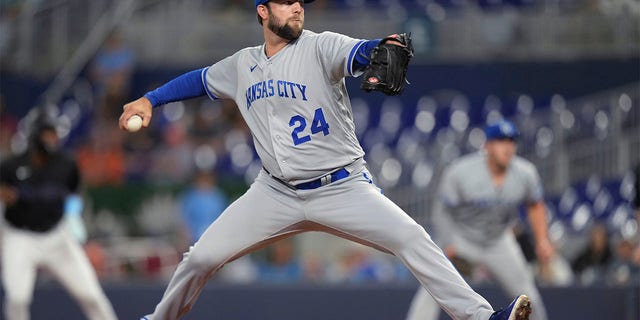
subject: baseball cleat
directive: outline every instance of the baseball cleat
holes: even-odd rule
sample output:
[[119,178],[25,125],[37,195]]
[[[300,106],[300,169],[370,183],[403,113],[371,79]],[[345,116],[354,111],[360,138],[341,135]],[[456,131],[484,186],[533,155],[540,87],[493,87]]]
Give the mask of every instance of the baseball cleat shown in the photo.
[[489,319],[490,320],[528,320],[532,311],[530,299],[525,295],[520,295],[515,299],[506,307],[493,313]]

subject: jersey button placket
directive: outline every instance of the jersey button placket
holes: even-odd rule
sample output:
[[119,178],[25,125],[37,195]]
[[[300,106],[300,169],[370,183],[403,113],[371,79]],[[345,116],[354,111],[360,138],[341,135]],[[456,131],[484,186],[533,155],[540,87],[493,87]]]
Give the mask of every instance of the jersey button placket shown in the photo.
[[[285,166],[287,162],[286,157],[281,156],[281,152],[285,143],[282,134],[275,133],[273,144],[274,150],[274,155],[275,159],[283,174],[280,178],[284,178]],[[266,104],[267,108],[267,116],[269,119],[270,126],[271,125],[278,122],[277,114],[276,110],[277,106],[271,99],[268,99]],[[270,60],[264,65],[264,81],[267,82],[272,78],[271,66],[272,64]],[[272,125],[272,130],[274,128]]]
[[[265,115],[267,119],[271,132],[273,132],[274,126],[277,122],[275,111],[275,106],[272,99],[266,99],[265,106]],[[266,84],[271,78],[271,69],[270,71],[268,60],[260,64],[260,68],[262,72],[262,79]],[[273,147],[274,157],[277,165],[279,165],[279,161],[278,148],[277,143],[278,135],[271,136],[271,142]]]
[[[272,79],[272,73],[270,67],[271,63],[268,63],[264,65],[264,75],[263,80],[266,84],[267,83]],[[275,119],[276,117],[275,105],[272,103],[268,103],[267,105],[268,111],[270,118]]]

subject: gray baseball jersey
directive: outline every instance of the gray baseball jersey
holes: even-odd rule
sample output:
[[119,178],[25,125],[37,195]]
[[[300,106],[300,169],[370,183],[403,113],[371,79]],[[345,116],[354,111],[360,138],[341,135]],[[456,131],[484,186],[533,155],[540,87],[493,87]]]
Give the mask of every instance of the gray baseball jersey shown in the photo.
[[344,76],[353,76],[352,63],[355,53],[363,41],[332,32],[316,33],[305,29],[299,38],[271,57],[267,57],[263,45],[244,49],[206,69],[203,76],[208,94],[212,99],[227,98],[235,101],[252,133],[257,152],[265,168],[274,176],[294,184],[308,181],[347,165],[364,156],[364,152],[356,137],[351,107],[344,81]]
[[[530,319],[546,320],[547,316],[542,298],[535,285],[533,275],[529,272],[526,260],[513,234],[505,230],[516,220],[519,205],[540,201],[543,195],[540,179],[536,169],[529,161],[516,156],[512,159],[507,171],[504,183],[501,187],[496,187],[491,178],[485,153],[479,152],[461,157],[446,168],[441,181],[439,193],[440,201],[436,201],[434,213],[434,222],[436,226],[437,239],[441,247],[452,245],[456,251],[456,256],[461,257],[473,263],[485,266],[491,273],[496,281],[508,296],[514,296],[522,292],[528,295],[535,307]],[[421,287],[413,298],[406,320],[433,320],[439,318],[439,309],[435,301],[427,291]]]
[[446,222],[438,224],[438,238],[442,240],[441,245],[446,245],[447,240],[454,232],[467,239],[475,242],[486,243],[499,237],[517,218],[518,207],[523,204],[533,203],[543,199],[543,192],[538,172],[532,163],[515,155],[508,168],[503,186],[497,188],[492,181],[487,164],[486,153],[480,152],[464,156],[452,163],[444,172],[439,191],[440,202],[436,207],[435,214],[438,222]]

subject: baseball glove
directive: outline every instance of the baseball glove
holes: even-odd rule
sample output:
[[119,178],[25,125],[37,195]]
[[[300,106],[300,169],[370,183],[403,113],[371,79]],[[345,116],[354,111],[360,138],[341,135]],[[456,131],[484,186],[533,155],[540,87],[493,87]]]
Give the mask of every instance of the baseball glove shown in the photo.
[[[365,68],[360,87],[367,92],[374,90],[379,91],[387,95],[396,95],[402,92],[406,79],[407,68],[410,60],[413,56],[413,47],[411,41],[411,34],[403,33],[391,37],[387,37],[381,40],[377,46],[373,48],[369,58],[370,64]],[[401,45],[392,44],[388,42],[393,40],[401,43]]]

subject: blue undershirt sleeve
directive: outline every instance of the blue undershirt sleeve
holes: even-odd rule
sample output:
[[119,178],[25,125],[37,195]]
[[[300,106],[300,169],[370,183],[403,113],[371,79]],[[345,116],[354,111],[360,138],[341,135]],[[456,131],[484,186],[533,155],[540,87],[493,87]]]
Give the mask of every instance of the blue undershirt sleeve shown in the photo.
[[144,95],[151,103],[155,107],[171,102],[189,99],[206,95],[205,88],[202,79],[202,72],[204,68],[188,72],[177,77],[154,90],[149,92]]
[[364,42],[358,49],[355,55],[353,62],[353,70],[360,70],[364,68],[369,65],[369,58],[372,50],[382,39],[374,39],[370,40]]

